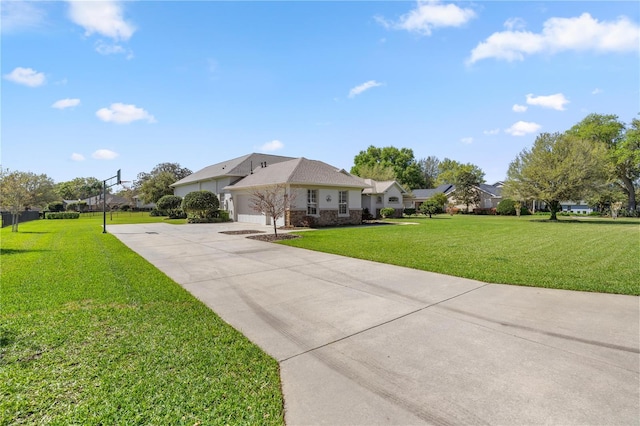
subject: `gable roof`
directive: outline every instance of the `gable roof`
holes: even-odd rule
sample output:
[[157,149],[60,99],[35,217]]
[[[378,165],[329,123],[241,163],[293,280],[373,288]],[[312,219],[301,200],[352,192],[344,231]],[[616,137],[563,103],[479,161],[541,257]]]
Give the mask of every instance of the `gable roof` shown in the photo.
[[442,193],[446,194],[452,191],[455,187],[451,184],[442,184],[435,188],[427,189],[417,189],[413,190],[413,194],[415,198],[423,198],[427,199],[438,193]]
[[200,181],[209,180],[226,176],[239,177],[243,177],[248,175],[263,163],[272,164],[291,160],[294,158],[267,154],[253,153],[247,155],[208,166],[170,185],[172,187],[180,186]]
[[378,181],[371,179],[361,179],[370,187],[363,189],[363,194],[382,194],[389,190],[392,186],[396,185],[404,195],[408,193],[398,182],[394,180],[384,181]]
[[[436,188],[428,189],[418,189],[413,191],[415,198],[426,199],[430,198],[434,195],[438,193],[443,193],[447,195],[455,190],[455,185],[451,184],[442,184]],[[502,187],[493,185],[485,184],[480,184],[478,187],[480,190],[488,194],[492,197],[499,198],[501,197],[501,191]]]
[[233,190],[264,186],[282,184],[347,187],[362,189],[368,186],[359,179],[351,175],[345,171],[320,161],[312,160],[303,157],[269,165],[254,170],[253,174],[249,175],[232,185],[225,187],[225,189]]
[[491,185],[485,184],[480,184],[479,187],[481,190],[487,193],[493,197],[501,197],[501,194],[502,186]]

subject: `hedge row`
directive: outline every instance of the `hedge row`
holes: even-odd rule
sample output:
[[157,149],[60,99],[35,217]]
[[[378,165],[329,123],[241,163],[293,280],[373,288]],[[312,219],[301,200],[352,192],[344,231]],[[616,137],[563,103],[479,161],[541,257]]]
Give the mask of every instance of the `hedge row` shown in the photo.
[[47,213],[46,215],[46,219],[78,219],[80,216],[80,214],[76,212],[61,212],[57,213]]

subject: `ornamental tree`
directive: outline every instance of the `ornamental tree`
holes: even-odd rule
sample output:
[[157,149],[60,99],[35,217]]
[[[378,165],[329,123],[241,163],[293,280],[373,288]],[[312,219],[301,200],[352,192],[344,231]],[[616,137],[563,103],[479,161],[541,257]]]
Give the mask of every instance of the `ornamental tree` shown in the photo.
[[271,219],[274,229],[274,235],[277,236],[277,220],[283,217],[290,208],[296,197],[296,193],[287,191],[286,185],[280,184],[276,184],[251,190],[249,201],[250,208],[256,212],[263,214]]

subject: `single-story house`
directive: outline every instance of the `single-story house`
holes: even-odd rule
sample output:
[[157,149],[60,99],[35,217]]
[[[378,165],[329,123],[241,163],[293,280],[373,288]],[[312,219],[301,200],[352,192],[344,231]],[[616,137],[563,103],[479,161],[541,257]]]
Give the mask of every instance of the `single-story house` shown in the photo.
[[[466,205],[458,203],[453,194],[455,190],[455,185],[451,184],[442,184],[436,188],[428,189],[419,189],[413,190],[413,207],[419,209],[420,205],[437,193],[442,193],[446,195],[450,204],[453,204],[455,208],[462,209],[466,209]],[[502,199],[501,191],[502,187],[502,182],[498,182],[492,185],[486,184],[481,184],[476,187],[480,194],[480,203],[477,205],[469,205],[470,210],[477,209],[487,209],[496,208],[499,203]]]
[[[66,206],[80,202],[84,202],[85,205],[82,211],[87,212],[103,211],[103,194],[94,196],[90,197],[80,200],[63,200],[66,210]],[[126,198],[114,194],[108,193],[106,195],[106,204],[107,210],[118,208],[121,206],[130,204]]]
[[560,204],[562,212],[567,212],[581,214],[588,214],[594,211],[588,204],[585,200],[581,200],[577,201],[561,201]]
[[156,207],[156,203],[144,203],[139,195],[132,196],[134,205],[132,207],[138,210],[151,210],[155,208]]
[[361,179],[367,186],[362,192],[362,208],[367,209],[370,214],[375,217],[379,217],[381,208],[393,208],[396,212],[394,217],[402,217],[403,213],[405,207],[411,207],[413,198],[410,193],[406,190],[395,180],[387,181],[377,181],[370,179]]
[[261,167],[241,180],[224,188],[232,194],[227,208],[232,213],[231,217],[238,222],[250,222],[270,225],[271,219],[249,207],[252,192],[278,185],[284,186],[284,190],[289,197],[291,205],[285,216],[275,225],[284,226],[316,225],[320,226],[358,224],[362,222],[361,192],[367,186],[361,180],[345,171],[325,163],[300,157],[295,159]]
[[221,203],[221,208],[229,212],[230,217],[233,221],[271,225],[271,219],[251,208],[250,201],[252,192],[272,188],[276,185],[283,186],[292,203],[288,212],[275,224],[281,226],[310,224],[320,226],[347,224],[360,224],[362,220],[362,191],[369,186],[358,178],[343,170],[322,162],[303,158],[294,158],[255,153],[209,166],[173,184],[174,194],[183,197],[191,191],[206,190],[216,193]]

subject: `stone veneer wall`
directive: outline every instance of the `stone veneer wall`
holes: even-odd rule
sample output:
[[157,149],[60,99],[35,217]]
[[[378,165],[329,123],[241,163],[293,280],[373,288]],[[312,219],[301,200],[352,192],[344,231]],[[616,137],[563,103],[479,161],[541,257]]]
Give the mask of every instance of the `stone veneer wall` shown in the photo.
[[320,227],[325,226],[348,225],[360,225],[362,222],[362,210],[349,210],[349,216],[339,216],[337,210],[320,210],[320,216],[311,216],[307,215],[306,210],[291,210],[287,212],[285,220],[286,225],[299,227],[306,226],[312,227],[316,226]]

